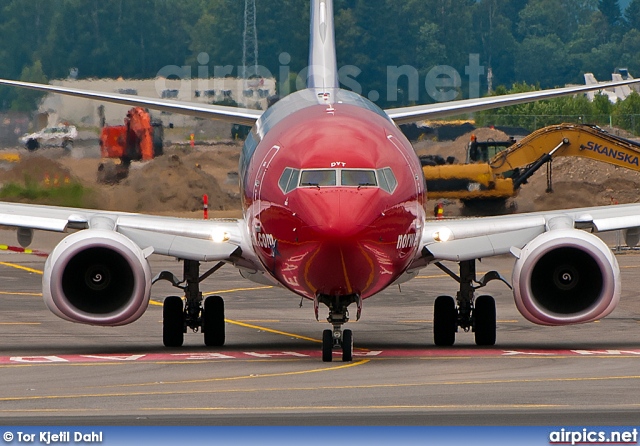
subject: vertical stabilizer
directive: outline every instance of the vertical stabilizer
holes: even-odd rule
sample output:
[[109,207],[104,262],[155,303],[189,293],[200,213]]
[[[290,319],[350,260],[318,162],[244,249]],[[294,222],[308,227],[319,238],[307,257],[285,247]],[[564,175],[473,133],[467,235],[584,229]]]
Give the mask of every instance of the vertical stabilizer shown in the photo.
[[[626,85],[622,85],[624,86],[615,87],[614,91],[617,99],[621,101],[627,98],[631,93],[631,88]],[[612,81],[617,82],[621,82],[624,80],[622,75],[618,73],[612,73]]]
[[[594,85],[598,84],[598,82],[593,73],[585,73],[584,75],[585,81],[585,85]],[[595,97],[595,92],[587,92],[586,95],[589,101],[594,101]]]
[[309,74],[307,84],[308,88],[330,89],[339,87],[336,52],[335,37],[333,4],[333,0],[311,0],[311,26],[310,43]]

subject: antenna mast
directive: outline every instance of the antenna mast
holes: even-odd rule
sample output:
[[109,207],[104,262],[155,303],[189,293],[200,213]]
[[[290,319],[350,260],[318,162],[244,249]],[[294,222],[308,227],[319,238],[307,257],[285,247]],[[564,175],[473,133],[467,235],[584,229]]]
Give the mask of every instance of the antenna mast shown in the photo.
[[247,79],[248,67],[252,75],[258,75],[258,46],[256,20],[256,11],[255,0],[245,0],[244,22],[243,43],[243,62],[242,60],[243,71],[242,75],[244,79]]

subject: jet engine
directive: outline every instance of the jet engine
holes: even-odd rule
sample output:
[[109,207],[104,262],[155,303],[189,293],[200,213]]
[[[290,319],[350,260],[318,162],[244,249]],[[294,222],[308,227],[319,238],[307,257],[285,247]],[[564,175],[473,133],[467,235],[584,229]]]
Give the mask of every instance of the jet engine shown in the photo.
[[150,296],[151,284],[151,274],[149,265],[142,250],[128,238],[112,230],[98,229],[87,229],[68,236],[57,245],[46,261],[43,279],[43,296],[46,304],[53,313],[66,320],[93,325],[106,326],[115,326],[128,324],[138,319],[147,308]]
[[517,308],[525,318],[532,322],[543,325],[563,325],[590,322],[606,316],[614,309],[620,299],[620,271],[616,258],[604,242],[592,234],[577,229],[559,229],[549,231],[538,236],[522,249],[513,271],[514,296]]

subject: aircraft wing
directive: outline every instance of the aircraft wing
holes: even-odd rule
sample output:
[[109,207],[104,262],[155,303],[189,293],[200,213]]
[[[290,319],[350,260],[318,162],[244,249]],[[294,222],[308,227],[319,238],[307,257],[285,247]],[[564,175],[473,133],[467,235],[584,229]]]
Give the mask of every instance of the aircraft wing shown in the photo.
[[149,255],[153,253],[194,261],[224,261],[236,264],[240,263],[252,269],[260,268],[253,264],[249,265],[253,250],[246,234],[244,222],[238,219],[225,219],[199,220],[105,211],[7,203],[0,203],[0,225],[19,228],[63,232],[76,229],[107,229],[121,233],[131,240]]
[[129,106],[138,106],[166,112],[177,113],[202,118],[219,120],[231,123],[253,126],[260,117],[264,111],[248,109],[197,103],[148,98],[130,95],[94,91],[17,81],[0,79],[0,85],[20,87],[51,93],[61,94],[83,98],[97,100]]
[[612,82],[593,85],[586,85],[553,89],[529,92],[455,101],[385,110],[388,116],[398,125],[410,123],[428,119],[436,119],[455,115],[480,111],[525,103],[580,93],[583,93],[628,85],[640,81],[637,79],[618,82]]
[[588,232],[602,232],[625,229],[640,228],[640,204],[631,204],[566,210],[550,211],[502,216],[453,220],[429,221],[425,223],[421,246],[421,259],[429,263],[433,261],[446,260],[457,262],[510,253],[517,257],[521,249],[535,238],[543,233],[560,229],[578,230],[582,229]]

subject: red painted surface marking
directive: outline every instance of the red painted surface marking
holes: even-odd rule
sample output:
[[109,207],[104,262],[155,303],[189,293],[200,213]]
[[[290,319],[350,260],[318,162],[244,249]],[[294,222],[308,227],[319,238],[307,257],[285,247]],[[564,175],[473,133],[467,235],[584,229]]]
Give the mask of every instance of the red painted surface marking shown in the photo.
[[41,251],[35,250],[27,249],[20,247],[14,246],[0,245],[0,250],[5,250],[18,253],[23,253],[30,254],[42,257],[48,257],[49,254]]
[[[227,360],[319,358],[321,354],[320,350],[301,350],[299,351],[231,351],[209,352],[136,354],[56,355],[28,356],[0,356],[0,364],[51,364],[76,363],[161,362],[165,361],[176,362]],[[571,356],[575,357],[592,356],[640,356],[640,349],[618,350],[527,350],[467,349],[439,350],[395,350],[373,351],[355,351],[353,355],[355,359],[362,358],[398,358],[407,357],[411,358],[426,357],[440,358],[445,357],[548,357]],[[341,355],[341,351],[335,350],[334,355]]]

